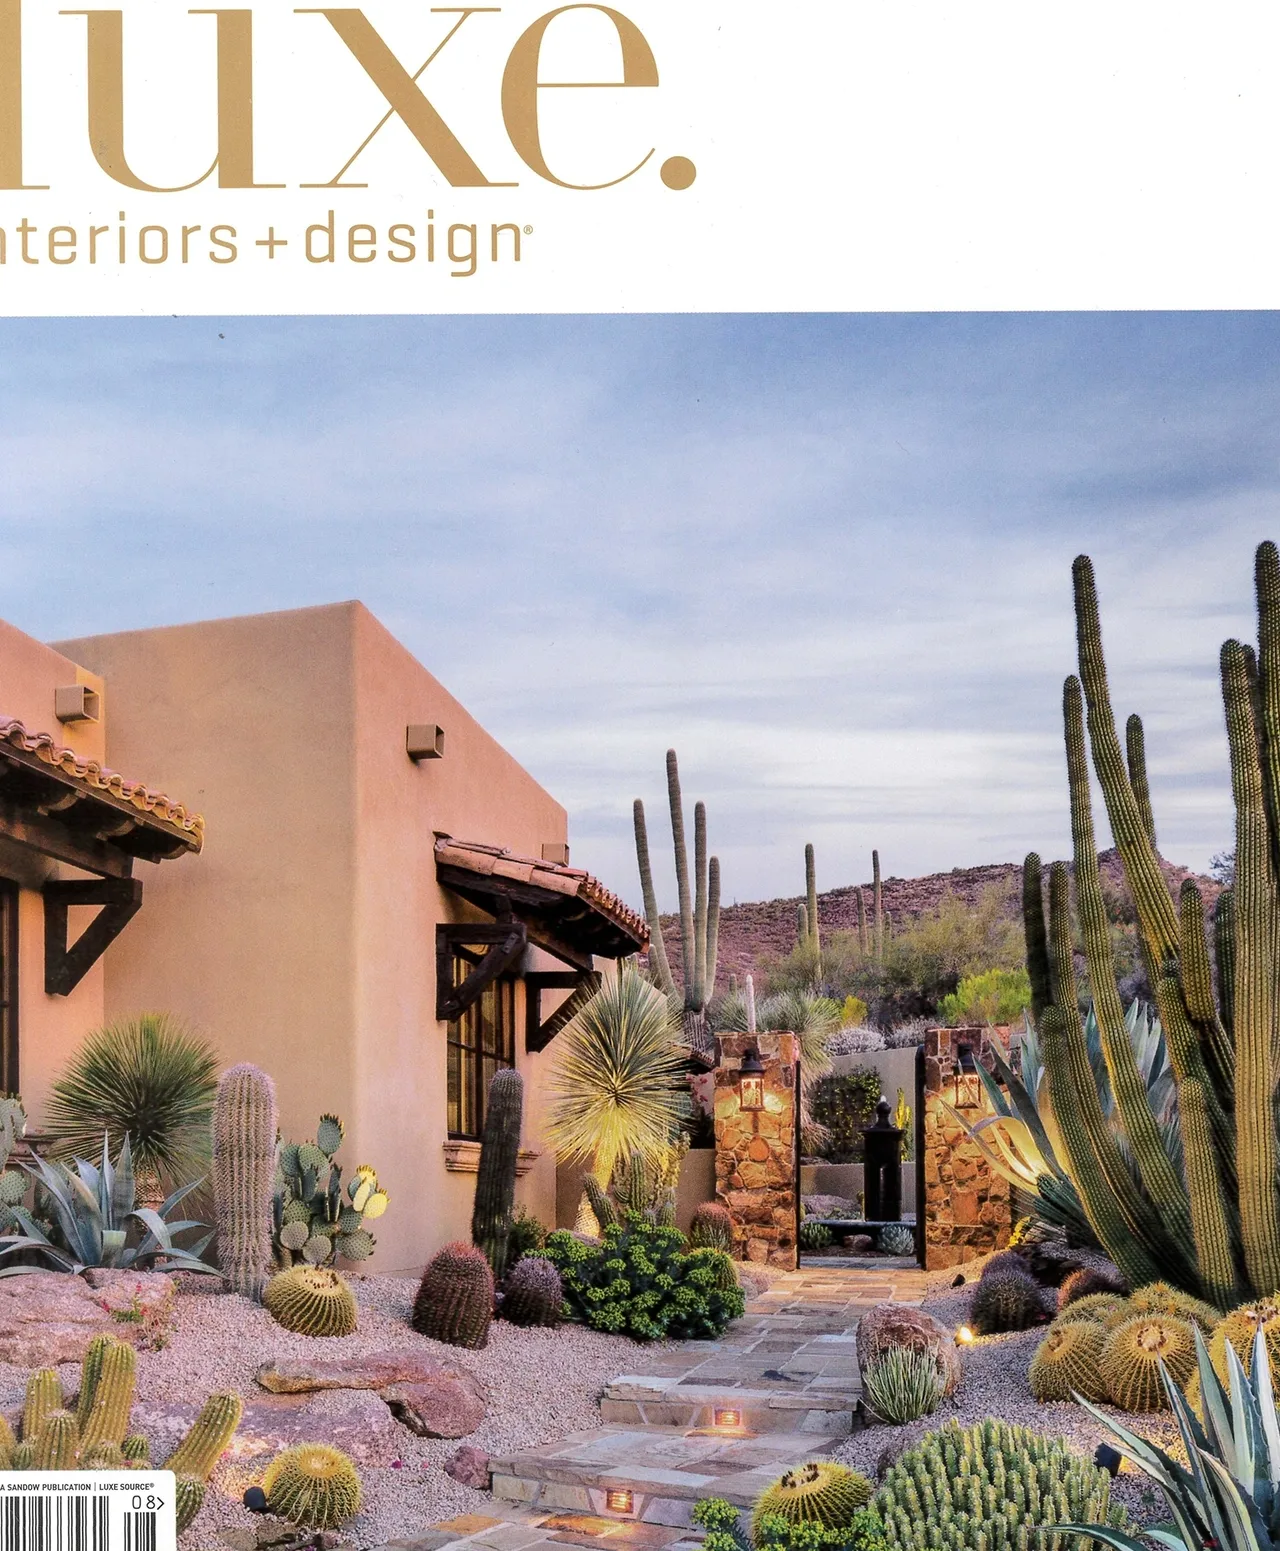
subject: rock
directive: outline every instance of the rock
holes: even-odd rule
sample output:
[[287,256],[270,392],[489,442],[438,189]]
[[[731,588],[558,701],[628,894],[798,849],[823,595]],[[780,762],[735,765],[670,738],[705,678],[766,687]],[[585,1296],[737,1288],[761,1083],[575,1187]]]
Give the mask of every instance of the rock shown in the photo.
[[378,1391],[380,1397],[391,1409],[395,1417],[419,1437],[462,1438],[474,1432],[484,1418],[486,1409],[484,1393],[473,1376],[466,1373],[439,1376],[429,1382],[393,1384]]
[[28,1368],[80,1362],[92,1337],[104,1330],[145,1350],[164,1345],[171,1328],[174,1292],[170,1278],[164,1274],[95,1270],[82,1276],[61,1272],[36,1272],[0,1279],[0,1362]]
[[928,1416],[903,1426],[887,1429],[889,1436],[876,1459],[875,1470],[877,1479],[882,1481],[887,1473],[903,1454],[920,1443],[926,1434],[937,1429],[941,1424],[936,1416]]
[[[390,1410],[376,1394],[362,1390],[297,1397],[266,1397],[245,1403],[243,1419],[224,1458],[249,1462],[303,1442],[322,1442],[340,1449],[358,1464],[388,1466],[398,1455],[402,1433]],[[200,1408],[195,1403],[135,1399],[132,1416],[133,1429],[144,1432],[152,1442],[152,1457],[162,1461],[182,1437]]]
[[930,1315],[919,1309],[907,1305],[881,1304],[869,1311],[858,1323],[856,1345],[859,1368],[864,1373],[876,1356],[894,1346],[932,1353],[944,1380],[944,1396],[952,1395],[960,1383],[962,1372],[960,1357],[951,1331]]
[[463,1444],[453,1453],[443,1466],[445,1473],[460,1483],[481,1490],[489,1490],[491,1482],[491,1477],[489,1456],[476,1446]]
[[257,1381],[263,1388],[278,1394],[293,1394],[332,1389],[363,1389],[382,1390],[393,1385],[427,1385],[448,1380],[463,1380],[479,1388],[478,1382],[469,1370],[456,1368],[424,1352],[409,1350],[385,1350],[362,1357],[346,1359],[318,1358],[266,1364],[257,1371]]
[[863,1254],[870,1253],[874,1247],[872,1236],[865,1234],[846,1235],[842,1240],[842,1247],[856,1254]]
[[802,1196],[802,1203],[806,1217],[823,1218],[833,1218],[854,1221],[861,1220],[861,1214],[854,1200],[833,1195],[815,1194]]

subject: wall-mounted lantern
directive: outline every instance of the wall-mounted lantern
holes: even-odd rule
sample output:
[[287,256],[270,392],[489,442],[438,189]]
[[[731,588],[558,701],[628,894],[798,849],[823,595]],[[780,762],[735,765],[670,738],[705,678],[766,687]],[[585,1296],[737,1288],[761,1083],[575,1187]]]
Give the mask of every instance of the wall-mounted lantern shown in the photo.
[[764,1078],[765,1070],[757,1049],[753,1047],[743,1057],[739,1073],[739,1085],[740,1107],[743,1111],[761,1111],[765,1108],[764,1091]]
[[956,1109],[973,1109],[979,1106],[979,1083],[977,1062],[972,1047],[963,1043],[957,1046],[957,1056],[954,1076]]

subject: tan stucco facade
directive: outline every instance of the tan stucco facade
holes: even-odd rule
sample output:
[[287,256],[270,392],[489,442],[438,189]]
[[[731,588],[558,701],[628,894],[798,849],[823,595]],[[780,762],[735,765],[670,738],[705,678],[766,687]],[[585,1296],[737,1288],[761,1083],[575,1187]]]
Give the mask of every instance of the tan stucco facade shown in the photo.
[[[444,1241],[468,1235],[475,1176],[446,1169],[446,1028],[435,1019],[436,923],[484,917],[437,884],[432,855],[437,832],[495,844],[535,858],[567,840],[566,813],[359,602],[317,608],[71,640],[50,649],[0,625],[5,713],[49,729],[56,683],[88,681],[103,692],[104,722],[65,729],[66,740],[203,812],[207,830],[201,855],[134,868],[144,882],[143,908],[69,998],[46,997],[41,989],[41,902],[37,892],[22,895],[22,1083],[36,1125],[48,1083],[82,1034],[102,1020],[147,1010],[174,1012],[210,1039],[225,1062],[254,1061],[276,1077],[285,1136],[308,1136],[325,1110],[341,1115],[348,1131],[340,1161],[373,1164],[392,1195],[371,1270],[415,1269]],[[541,1077],[555,1053],[525,1054],[523,990],[518,985],[516,1050],[526,1081],[525,1145],[537,1148]],[[518,1186],[518,1198],[546,1221],[555,1221],[555,1162],[545,1150]],[[414,763],[405,752],[406,726],[421,722],[444,728],[445,757]],[[541,967],[562,967],[531,950]]]

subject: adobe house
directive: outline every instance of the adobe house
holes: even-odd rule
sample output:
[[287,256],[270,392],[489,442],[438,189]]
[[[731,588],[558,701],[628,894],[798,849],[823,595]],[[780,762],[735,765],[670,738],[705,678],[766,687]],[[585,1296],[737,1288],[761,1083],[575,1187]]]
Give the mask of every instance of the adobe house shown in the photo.
[[[648,936],[642,919],[588,874],[568,866],[566,813],[360,603],[343,604],[41,644],[0,625],[0,714],[22,722],[21,737],[0,720],[0,881],[0,1029],[6,1087],[20,1087],[36,1128],[50,1083],[82,1034],[105,1020],[153,1009],[176,1013],[211,1040],[225,1062],[254,1061],[275,1076],[285,1136],[308,1136],[325,1110],[343,1117],[345,1168],[372,1162],[391,1194],[372,1270],[414,1270],[444,1241],[468,1235],[485,1088],[493,1070],[515,1064],[527,1080],[520,1200],[547,1222],[555,1222],[556,1159],[539,1141],[542,1080],[573,989],[593,982],[600,963],[638,952]],[[145,787],[100,774],[100,761],[146,779]]]

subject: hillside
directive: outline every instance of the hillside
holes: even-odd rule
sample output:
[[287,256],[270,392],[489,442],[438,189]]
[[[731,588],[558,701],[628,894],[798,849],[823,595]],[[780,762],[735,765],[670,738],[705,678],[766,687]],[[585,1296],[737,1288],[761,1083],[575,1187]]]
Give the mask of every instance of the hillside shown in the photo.
[[[764,901],[737,904],[721,909],[717,984],[723,988],[729,974],[756,973],[766,956],[786,954],[795,944],[797,908],[804,896],[798,895]],[[948,893],[973,907],[988,889],[996,888],[1005,895],[1010,916],[1020,913],[1021,863],[996,863],[909,879],[890,876],[882,879],[883,906],[896,925],[935,909]],[[860,885],[854,884],[819,893],[819,920],[823,931],[857,930],[857,888],[862,887],[869,922],[873,887],[869,880]],[[1183,878],[1195,875],[1210,906],[1220,888],[1212,879],[1190,873],[1188,868],[1166,861],[1161,864],[1174,898]],[[678,916],[662,915],[663,940],[674,972],[678,975],[681,955]],[[1123,872],[1117,851],[1109,850],[1099,856],[1104,879],[1123,890]]]

